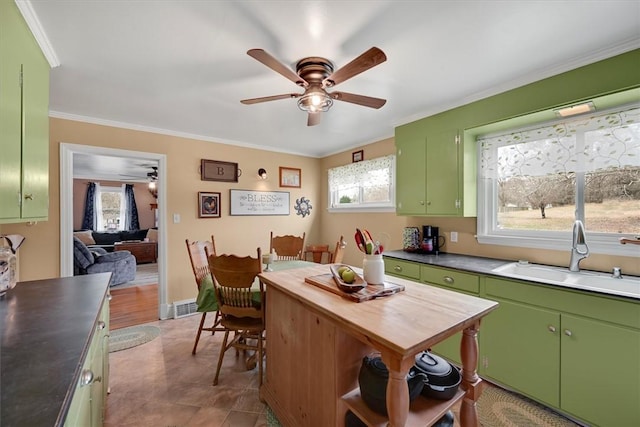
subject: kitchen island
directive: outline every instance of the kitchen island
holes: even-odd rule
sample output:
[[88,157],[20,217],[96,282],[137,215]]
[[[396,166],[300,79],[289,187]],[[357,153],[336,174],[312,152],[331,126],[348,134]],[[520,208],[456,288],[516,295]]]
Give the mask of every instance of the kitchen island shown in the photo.
[[[22,426],[89,426],[102,425],[102,410],[108,384],[108,360],[105,355],[108,348],[108,307],[107,294],[111,273],[99,273],[88,275],[21,282],[0,299],[0,423],[1,427]],[[88,368],[93,372],[89,381],[82,378]]]
[[[460,415],[462,426],[478,426],[476,403],[481,391],[481,380],[477,374],[477,335],[482,318],[498,306],[495,302],[389,276],[385,281],[405,286],[405,291],[387,297],[356,303],[305,282],[306,277],[330,273],[328,264],[313,267],[274,272],[263,272],[260,276],[267,286],[266,326],[267,342],[266,378],[260,391],[261,398],[267,402],[284,426],[344,426],[346,411],[350,410],[369,425],[380,426],[430,425],[441,417],[453,404],[462,399]],[[418,353],[461,331],[463,336],[460,348],[463,364],[463,388],[448,402],[419,397],[410,404],[406,376]],[[364,356],[378,351],[389,371],[387,394],[388,419],[370,410],[361,399],[358,384],[358,373]]]

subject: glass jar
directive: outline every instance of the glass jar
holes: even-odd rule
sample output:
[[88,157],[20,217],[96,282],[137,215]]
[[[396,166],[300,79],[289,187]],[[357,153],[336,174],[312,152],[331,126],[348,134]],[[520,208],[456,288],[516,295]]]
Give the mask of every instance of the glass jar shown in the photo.
[[381,254],[365,254],[363,265],[363,277],[364,281],[368,284],[376,285],[380,285],[384,283],[384,264],[383,259]]
[[16,257],[9,247],[0,247],[0,296],[4,295],[9,290],[16,286]]

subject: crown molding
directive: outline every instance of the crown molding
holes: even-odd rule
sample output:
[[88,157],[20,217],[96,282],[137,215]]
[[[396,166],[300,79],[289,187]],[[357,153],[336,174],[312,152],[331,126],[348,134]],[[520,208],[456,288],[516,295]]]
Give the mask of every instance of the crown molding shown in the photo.
[[33,8],[30,0],[15,0],[15,3],[22,15],[35,38],[49,64],[52,69],[61,65],[53,48]]

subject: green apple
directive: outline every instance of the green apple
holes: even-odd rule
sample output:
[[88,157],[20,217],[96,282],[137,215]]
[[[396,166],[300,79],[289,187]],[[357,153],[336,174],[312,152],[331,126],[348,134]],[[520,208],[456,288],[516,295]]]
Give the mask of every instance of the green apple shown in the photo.
[[355,280],[355,273],[354,271],[350,269],[346,269],[346,270],[342,272],[341,277],[344,282],[350,284],[354,282]]
[[343,272],[350,269],[348,266],[341,266],[337,271],[341,278]]

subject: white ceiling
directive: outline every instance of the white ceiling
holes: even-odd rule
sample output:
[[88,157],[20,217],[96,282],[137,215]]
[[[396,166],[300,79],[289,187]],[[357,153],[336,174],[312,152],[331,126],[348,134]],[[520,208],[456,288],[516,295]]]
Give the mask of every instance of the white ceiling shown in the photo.
[[[53,116],[196,137],[207,140],[320,157],[392,136],[395,126],[605,58],[640,47],[640,1],[628,1],[214,1],[17,0],[31,6],[60,64],[51,71],[50,111]],[[307,115],[298,109],[294,98],[252,105],[242,105],[239,100],[302,91],[299,87],[246,54],[249,49],[262,48],[289,67],[306,56],[324,56],[339,68],[374,45],[385,51],[388,61],[337,86],[336,90],[388,99],[380,110],[337,101],[318,126],[306,127]]]

